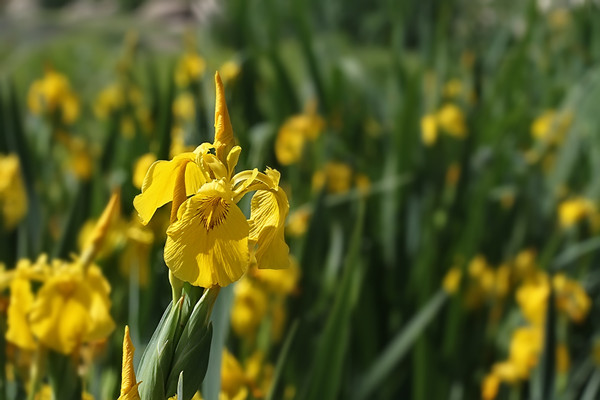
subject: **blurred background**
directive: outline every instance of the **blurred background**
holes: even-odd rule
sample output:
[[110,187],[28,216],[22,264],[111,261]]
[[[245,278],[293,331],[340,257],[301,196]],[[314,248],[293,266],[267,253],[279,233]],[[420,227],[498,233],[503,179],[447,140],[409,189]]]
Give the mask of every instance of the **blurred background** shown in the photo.
[[[214,334],[209,369],[201,394],[208,399],[594,399],[600,396],[600,327],[596,319],[600,289],[600,23],[600,5],[593,1],[439,1],[189,0],[0,0],[0,262],[10,271],[20,259],[65,258],[79,252],[114,188],[121,190],[120,215],[115,219],[98,262],[111,284],[112,314],[118,328],[107,340],[81,349],[81,372],[86,390],[97,399],[118,398],[122,331],[127,323],[140,356],[171,297],[163,251],[169,206],[147,227],[141,225],[132,204],[149,166],[214,139],[214,71],[223,79],[236,140],[243,149],[238,169],[277,168],[291,205],[285,232],[293,267],[274,273],[253,270],[241,281],[223,290],[213,314]],[[18,373],[8,392],[19,398]],[[16,368],[9,343],[7,351],[9,369]]]

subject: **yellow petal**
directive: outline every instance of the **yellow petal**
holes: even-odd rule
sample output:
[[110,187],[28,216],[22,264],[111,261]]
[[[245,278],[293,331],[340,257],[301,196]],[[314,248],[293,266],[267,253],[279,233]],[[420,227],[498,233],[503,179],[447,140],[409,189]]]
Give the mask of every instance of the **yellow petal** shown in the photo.
[[132,399],[140,399],[137,387],[136,378],[134,370],[133,361],[135,349],[132,343],[129,332],[129,327],[126,325],[124,334],[123,345],[122,374],[120,395],[119,400]]
[[85,246],[83,254],[84,262],[86,264],[93,260],[96,254],[98,253],[107,234],[112,220],[118,218],[118,214],[120,213],[120,190],[114,190],[108,203],[90,235],[90,237]]
[[31,285],[28,279],[18,277],[12,281],[10,288],[10,303],[8,309],[8,330],[6,334],[6,339],[10,342],[21,348],[31,350],[35,349],[35,341],[28,322],[28,314],[34,302],[34,296],[31,289]]
[[157,161],[150,167],[147,173],[142,186],[142,193],[138,195],[134,198],[134,206],[138,212],[144,224],[148,223],[158,208],[164,205],[172,200],[175,183],[175,178],[178,168],[186,167],[185,176],[186,190],[187,196],[195,193],[205,180],[199,168],[194,162],[196,155],[191,153],[184,153],[174,157],[172,161]]
[[246,272],[249,263],[248,242],[249,227],[244,215],[231,198],[231,194],[227,192],[221,182],[216,181],[204,185],[197,194],[188,199],[179,209],[177,221],[170,225],[167,231],[167,240],[164,253],[165,262],[176,277],[197,286],[210,287],[214,285],[225,286],[238,279]]
[[43,285],[38,294],[30,315],[30,320],[32,331],[37,338],[46,346],[60,353],[69,354],[81,343],[91,321],[88,311],[91,305],[91,299],[86,286],[82,284],[82,277],[74,273],[65,272],[51,278]]
[[286,124],[279,130],[275,144],[275,154],[279,163],[286,166],[298,162],[302,157],[302,155],[306,138],[301,131],[292,128]]
[[90,303],[89,314],[91,319],[91,323],[85,336],[84,340],[89,341],[100,340],[108,337],[115,327],[115,324],[110,314],[111,301],[109,296],[110,292],[110,285],[97,266],[90,266],[87,273],[86,280],[87,289],[90,295],[91,305]]
[[136,383],[131,389],[130,391],[125,394],[120,396],[117,400],[140,400],[140,396],[138,390],[139,389],[137,389],[141,382],[140,383]]
[[273,190],[258,190],[252,198],[251,207],[250,232],[250,243],[257,245],[256,255],[258,268],[275,269],[287,268],[289,264],[289,249],[284,239],[284,223],[289,210],[289,206],[287,198],[284,191],[280,188]]
[[[217,71],[215,75],[216,97],[215,102],[215,139],[214,141],[217,152],[217,156],[225,163],[227,155],[234,145],[234,140],[233,131],[226,103],[223,84]],[[220,142],[220,146],[216,144]]]

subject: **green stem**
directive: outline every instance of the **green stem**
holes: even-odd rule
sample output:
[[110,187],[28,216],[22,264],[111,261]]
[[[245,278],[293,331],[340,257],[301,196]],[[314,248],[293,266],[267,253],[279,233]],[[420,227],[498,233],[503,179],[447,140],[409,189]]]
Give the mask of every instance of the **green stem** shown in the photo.
[[40,385],[43,375],[47,353],[46,349],[40,344],[35,354],[35,358],[30,368],[30,378],[28,394],[27,400],[34,400],[39,389]]

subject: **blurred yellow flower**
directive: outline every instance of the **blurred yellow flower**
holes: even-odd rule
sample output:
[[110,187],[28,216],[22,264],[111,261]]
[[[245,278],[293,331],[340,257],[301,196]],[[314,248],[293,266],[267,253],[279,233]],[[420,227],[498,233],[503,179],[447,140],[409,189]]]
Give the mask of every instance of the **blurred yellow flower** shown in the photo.
[[459,78],[454,78],[445,83],[443,90],[443,96],[449,99],[454,99],[460,96],[463,92],[463,85]]
[[175,71],[175,81],[178,87],[186,87],[193,83],[199,82],[205,70],[206,64],[203,58],[198,54],[194,52],[188,51],[179,59]]
[[70,136],[66,144],[69,151],[69,158],[68,163],[69,169],[73,172],[75,176],[84,181],[90,180],[93,170],[93,161],[92,156],[90,153],[89,144],[79,137],[74,137]]
[[117,83],[112,83],[101,91],[95,101],[93,109],[96,116],[101,119],[107,119],[110,115],[124,106],[125,102],[125,97],[121,85]]
[[325,185],[329,193],[336,194],[340,194],[348,192],[352,184],[352,178],[353,172],[351,168],[348,164],[341,162],[328,162],[323,168],[322,170],[316,172],[313,176],[312,185],[314,190],[318,190]]
[[305,208],[300,208],[295,211],[289,215],[288,221],[286,227],[286,233],[291,236],[295,237],[299,237],[305,234],[311,217],[312,213],[309,209]]
[[293,116],[287,119],[281,127],[278,133],[275,144],[275,154],[279,163],[283,165],[290,165],[300,161],[303,151],[304,145],[307,140],[313,141],[317,139],[324,127],[324,121],[316,112],[316,102],[313,101],[308,103],[303,114]]
[[[170,161],[157,161],[149,168],[142,187],[142,193],[134,198],[134,204],[144,224],[148,223],[158,208],[167,203],[173,201],[171,224],[168,228],[164,254],[165,262],[175,277],[196,286],[209,287],[214,285],[225,286],[239,279],[249,267],[251,250],[255,254],[259,268],[285,268],[289,263],[287,246],[284,240],[284,224],[289,208],[286,194],[279,186],[280,173],[269,168],[263,173],[249,170],[233,174],[242,148],[234,145],[233,131],[225,101],[223,85],[217,72],[215,76],[216,91],[215,126],[215,139],[213,144],[203,143],[192,152],[179,154]],[[250,219],[246,220],[245,216],[236,204],[248,192],[255,192],[251,202]]]
[[33,333],[44,345],[58,352],[65,354],[71,354],[82,343],[106,338],[114,328],[114,323],[109,313],[110,303],[109,295],[110,286],[98,267],[92,265],[85,272],[77,261],[73,263],[63,263],[53,269],[53,275],[46,281],[38,292],[34,303],[31,308],[29,319]]
[[469,261],[468,268],[469,275],[473,278],[478,278],[482,276],[488,267],[487,261],[483,255],[479,254]]
[[536,118],[531,124],[530,131],[533,138],[551,144],[558,144],[562,142],[566,133],[571,126],[573,115],[570,111],[565,111],[560,113],[555,110],[551,109],[545,111]]
[[495,295],[500,298],[503,298],[507,296],[509,292],[511,283],[511,267],[507,264],[502,264],[495,270]]
[[492,374],[496,376],[501,382],[505,382],[511,384],[519,382],[519,380],[527,378],[528,370],[521,369],[523,367],[512,360],[508,359],[507,360],[499,362],[494,363],[492,367]]
[[80,113],[80,106],[79,101],[72,92],[71,92],[66,95],[62,101],[61,109],[62,113],[62,120],[66,125],[74,123],[77,119]]
[[75,95],[71,89],[70,84],[66,76],[48,68],[41,79],[34,81],[30,86],[27,100],[30,111],[35,115],[50,114],[58,113],[64,123],[69,124],[73,123],[77,118],[79,114],[79,102]]
[[136,278],[141,287],[146,287],[149,281],[150,276],[150,267],[149,254],[153,244],[155,236],[151,229],[143,226],[137,219],[130,222],[126,231],[127,243],[120,259],[120,271],[123,276],[131,278],[133,273],[137,274]]
[[445,291],[449,294],[455,294],[460,286],[462,275],[462,270],[458,267],[452,267],[446,274],[443,280],[442,286]]
[[452,103],[445,103],[438,111],[436,115],[439,126],[448,134],[458,139],[464,139],[467,134],[467,130],[464,113],[458,106]]
[[514,268],[517,276],[522,279],[532,275],[535,271],[536,267],[536,263],[537,253],[534,249],[528,248],[520,251],[516,256],[514,262]]
[[7,230],[12,230],[23,218],[27,211],[28,203],[23,181],[21,175],[21,170],[19,160],[16,155],[10,154],[6,156],[0,155],[0,211],[3,227]]
[[543,327],[538,326],[530,327],[519,328],[513,332],[510,345],[509,354],[509,361],[515,366],[520,378],[524,379],[528,377],[531,370],[536,366],[543,347]]
[[137,159],[134,166],[133,174],[132,178],[133,184],[137,189],[141,189],[143,185],[144,178],[151,165],[156,161],[156,156],[152,153],[146,153]]
[[174,117],[180,120],[185,121],[193,120],[195,118],[196,110],[195,100],[193,95],[189,92],[183,92],[176,97],[173,103],[172,109]]
[[500,384],[500,379],[493,373],[489,373],[491,374],[486,375],[482,383],[482,390],[481,392],[482,400],[494,400],[497,396]]
[[268,302],[267,296],[260,286],[248,279],[242,279],[235,285],[235,295],[231,315],[231,324],[232,328],[237,335],[241,337],[253,337],[258,326],[266,314]]
[[420,125],[421,123],[421,138],[424,145],[429,147],[434,145],[436,143],[438,134],[438,127],[437,118],[435,114],[427,114],[421,118]]
[[278,162],[284,166],[293,164],[297,162],[301,159],[306,139],[302,132],[294,129],[290,129],[290,126],[284,125],[279,131],[275,144],[275,152]]
[[236,62],[231,60],[224,63],[219,69],[219,73],[222,78],[224,83],[226,84],[235,80],[238,76],[241,70],[240,65]]
[[548,276],[543,272],[539,271],[535,277],[527,280],[516,290],[516,300],[525,318],[532,324],[537,326],[541,326],[545,320],[546,315],[547,301],[550,291],[550,285]]
[[271,293],[275,293],[281,295],[289,295],[295,291],[300,275],[300,269],[297,261],[291,254],[290,257],[289,268],[283,270],[265,269],[251,269],[251,276]]
[[14,344],[23,349],[32,350],[36,349],[36,344],[28,319],[29,312],[31,311],[34,301],[34,297],[30,281],[22,272],[22,268],[17,268],[17,275],[10,285],[10,301],[8,311],[8,329],[6,333],[6,340]]
[[591,201],[582,197],[576,197],[564,201],[559,204],[558,210],[559,222],[561,227],[566,229],[571,227],[595,212],[595,206]]
[[221,392],[225,395],[227,400],[242,400],[247,398],[248,392],[246,385],[246,377],[240,364],[236,358],[226,349],[224,349],[222,354],[221,377]]
[[[45,384],[44,384],[36,394],[34,398],[34,400],[53,400],[54,398],[51,385]],[[94,400],[94,398],[91,394],[87,392],[83,392],[82,395],[81,399],[84,400]]]
[[568,278],[564,274],[560,273],[553,276],[553,287],[555,291],[557,309],[564,312],[570,319],[577,323],[581,323],[587,316],[591,307],[592,301],[582,286],[577,282]]

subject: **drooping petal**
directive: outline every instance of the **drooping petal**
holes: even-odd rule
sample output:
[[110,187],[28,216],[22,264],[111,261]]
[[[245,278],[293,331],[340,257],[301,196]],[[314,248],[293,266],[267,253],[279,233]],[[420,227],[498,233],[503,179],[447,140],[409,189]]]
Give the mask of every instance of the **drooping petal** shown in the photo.
[[34,302],[34,296],[32,292],[31,285],[28,279],[21,277],[17,277],[12,282],[10,286],[10,303],[8,309],[8,329],[6,335],[6,340],[12,343],[23,349],[35,350],[35,341],[28,322],[28,314]]
[[110,285],[97,266],[93,265],[87,270],[86,282],[89,292],[91,302],[89,312],[91,323],[84,339],[87,341],[99,340],[108,337],[110,333],[114,330],[115,324],[110,314],[111,301],[110,300]]
[[231,195],[219,180],[204,185],[197,194],[188,199],[179,209],[177,222],[172,223],[167,231],[167,240],[164,253],[166,263],[176,277],[197,286],[210,287],[214,285],[225,286],[240,278],[246,271],[249,263],[248,240],[249,227],[244,215],[232,200]]
[[186,167],[185,174],[186,194],[190,195],[196,192],[205,181],[205,179],[197,164],[193,162],[196,158],[195,154],[190,152],[181,154],[175,157],[170,161],[157,161],[150,167],[144,179],[142,187],[142,193],[138,195],[134,198],[134,206],[141,218],[144,225],[148,223],[158,208],[172,201],[176,175],[179,168]]
[[285,192],[280,188],[270,190],[258,190],[252,198],[251,206],[250,231],[249,239],[251,245],[256,245],[256,257],[258,267],[262,269],[280,269],[288,267],[289,263],[289,249],[284,239],[284,225],[289,209],[289,204]]

